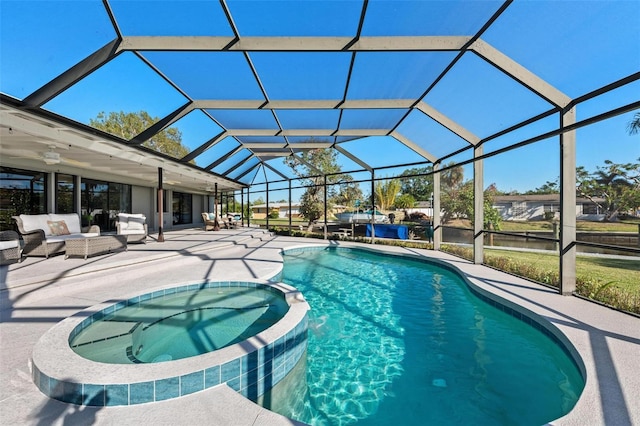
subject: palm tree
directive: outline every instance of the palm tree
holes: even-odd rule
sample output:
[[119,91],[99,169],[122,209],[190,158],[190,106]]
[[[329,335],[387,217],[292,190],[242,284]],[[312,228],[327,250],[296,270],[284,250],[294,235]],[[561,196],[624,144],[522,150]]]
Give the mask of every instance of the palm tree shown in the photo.
[[380,181],[375,184],[375,194],[379,204],[381,210],[385,210],[391,206],[392,206],[401,188],[401,182],[397,179],[392,179],[385,182]]
[[627,124],[627,129],[630,135],[640,133],[640,112],[636,112],[633,117],[631,121]]

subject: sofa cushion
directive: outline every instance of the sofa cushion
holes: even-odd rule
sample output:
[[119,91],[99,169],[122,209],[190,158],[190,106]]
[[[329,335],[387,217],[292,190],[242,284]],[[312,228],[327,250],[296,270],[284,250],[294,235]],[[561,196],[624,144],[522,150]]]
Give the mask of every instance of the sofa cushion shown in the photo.
[[69,235],[70,233],[65,221],[64,220],[58,221],[52,221],[48,220],[47,223],[49,227],[50,231],[51,234],[55,236],[64,235]]
[[0,241],[0,250],[10,249],[19,247],[20,246],[20,242],[17,240],[11,240],[7,241]]
[[30,215],[21,214],[19,216],[21,220],[23,225],[23,229],[28,232],[40,229],[45,232],[45,236],[51,235],[50,229],[47,223],[48,220],[51,220],[48,214]]
[[131,230],[135,230],[142,231],[144,230],[145,218],[133,217],[129,217],[128,224],[128,229]]
[[64,220],[66,224],[70,234],[80,233],[82,232],[79,215],[76,213],[61,214],[57,213],[49,214],[49,220],[54,221],[59,221]]

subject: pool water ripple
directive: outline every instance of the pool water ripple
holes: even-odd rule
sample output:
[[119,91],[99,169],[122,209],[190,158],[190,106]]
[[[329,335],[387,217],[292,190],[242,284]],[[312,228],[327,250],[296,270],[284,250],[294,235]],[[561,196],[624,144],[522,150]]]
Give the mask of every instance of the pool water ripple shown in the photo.
[[460,424],[541,424],[562,416],[573,407],[584,385],[583,379],[575,365],[556,344],[541,332],[475,297],[459,276],[446,268],[413,260],[381,255],[359,250],[328,249],[293,252],[285,255],[283,281],[295,287],[303,293],[310,306],[306,387],[302,403],[297,399],[277,412],[313,425]]

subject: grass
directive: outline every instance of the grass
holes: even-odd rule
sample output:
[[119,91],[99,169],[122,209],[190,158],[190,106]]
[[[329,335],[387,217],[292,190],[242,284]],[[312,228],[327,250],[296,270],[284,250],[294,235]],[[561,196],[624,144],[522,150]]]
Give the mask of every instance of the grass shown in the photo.
[[[615,259],[578,255],[576,259],[576,294],[592,299],[624,311],[640,314],[640,262],[637,258],[621,259]],[[485,249],[485,264],[507,272],[559,288],[559,261],[558,256],[553,254],[510,251],[495,249]],[[468,259],[472,258],[472,251],[469,247],[449,245],[442,245],[443,250]]]

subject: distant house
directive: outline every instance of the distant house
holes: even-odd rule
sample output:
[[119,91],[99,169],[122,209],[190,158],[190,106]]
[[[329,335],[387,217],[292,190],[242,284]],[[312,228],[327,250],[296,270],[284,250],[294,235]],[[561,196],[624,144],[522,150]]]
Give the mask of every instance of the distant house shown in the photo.
[[[495,196],[493,207],[498,210],[503,220],[509,221],[543,220],[553,218],[559,218],[560,206],[560,194],[536,194],[534,195],[513,195]],[[585,198],[576,198],[576,217],[578,220],[593,221],[600,221],[604,219],[605,215],[601,208],[595,203],[589,199]],[[597,198],[596,202],[603,202],[603,199]]]
[[301,204],[293,202],[291,204],[291,211],[289,211],[289,203],[269,203],[268,209],[266,204],[259,204],[251,206],[252,214],[253,219],[266,219],[269,212],[274,211],[278,211],[278,218],[300,217],[300,213],[299,208]]

